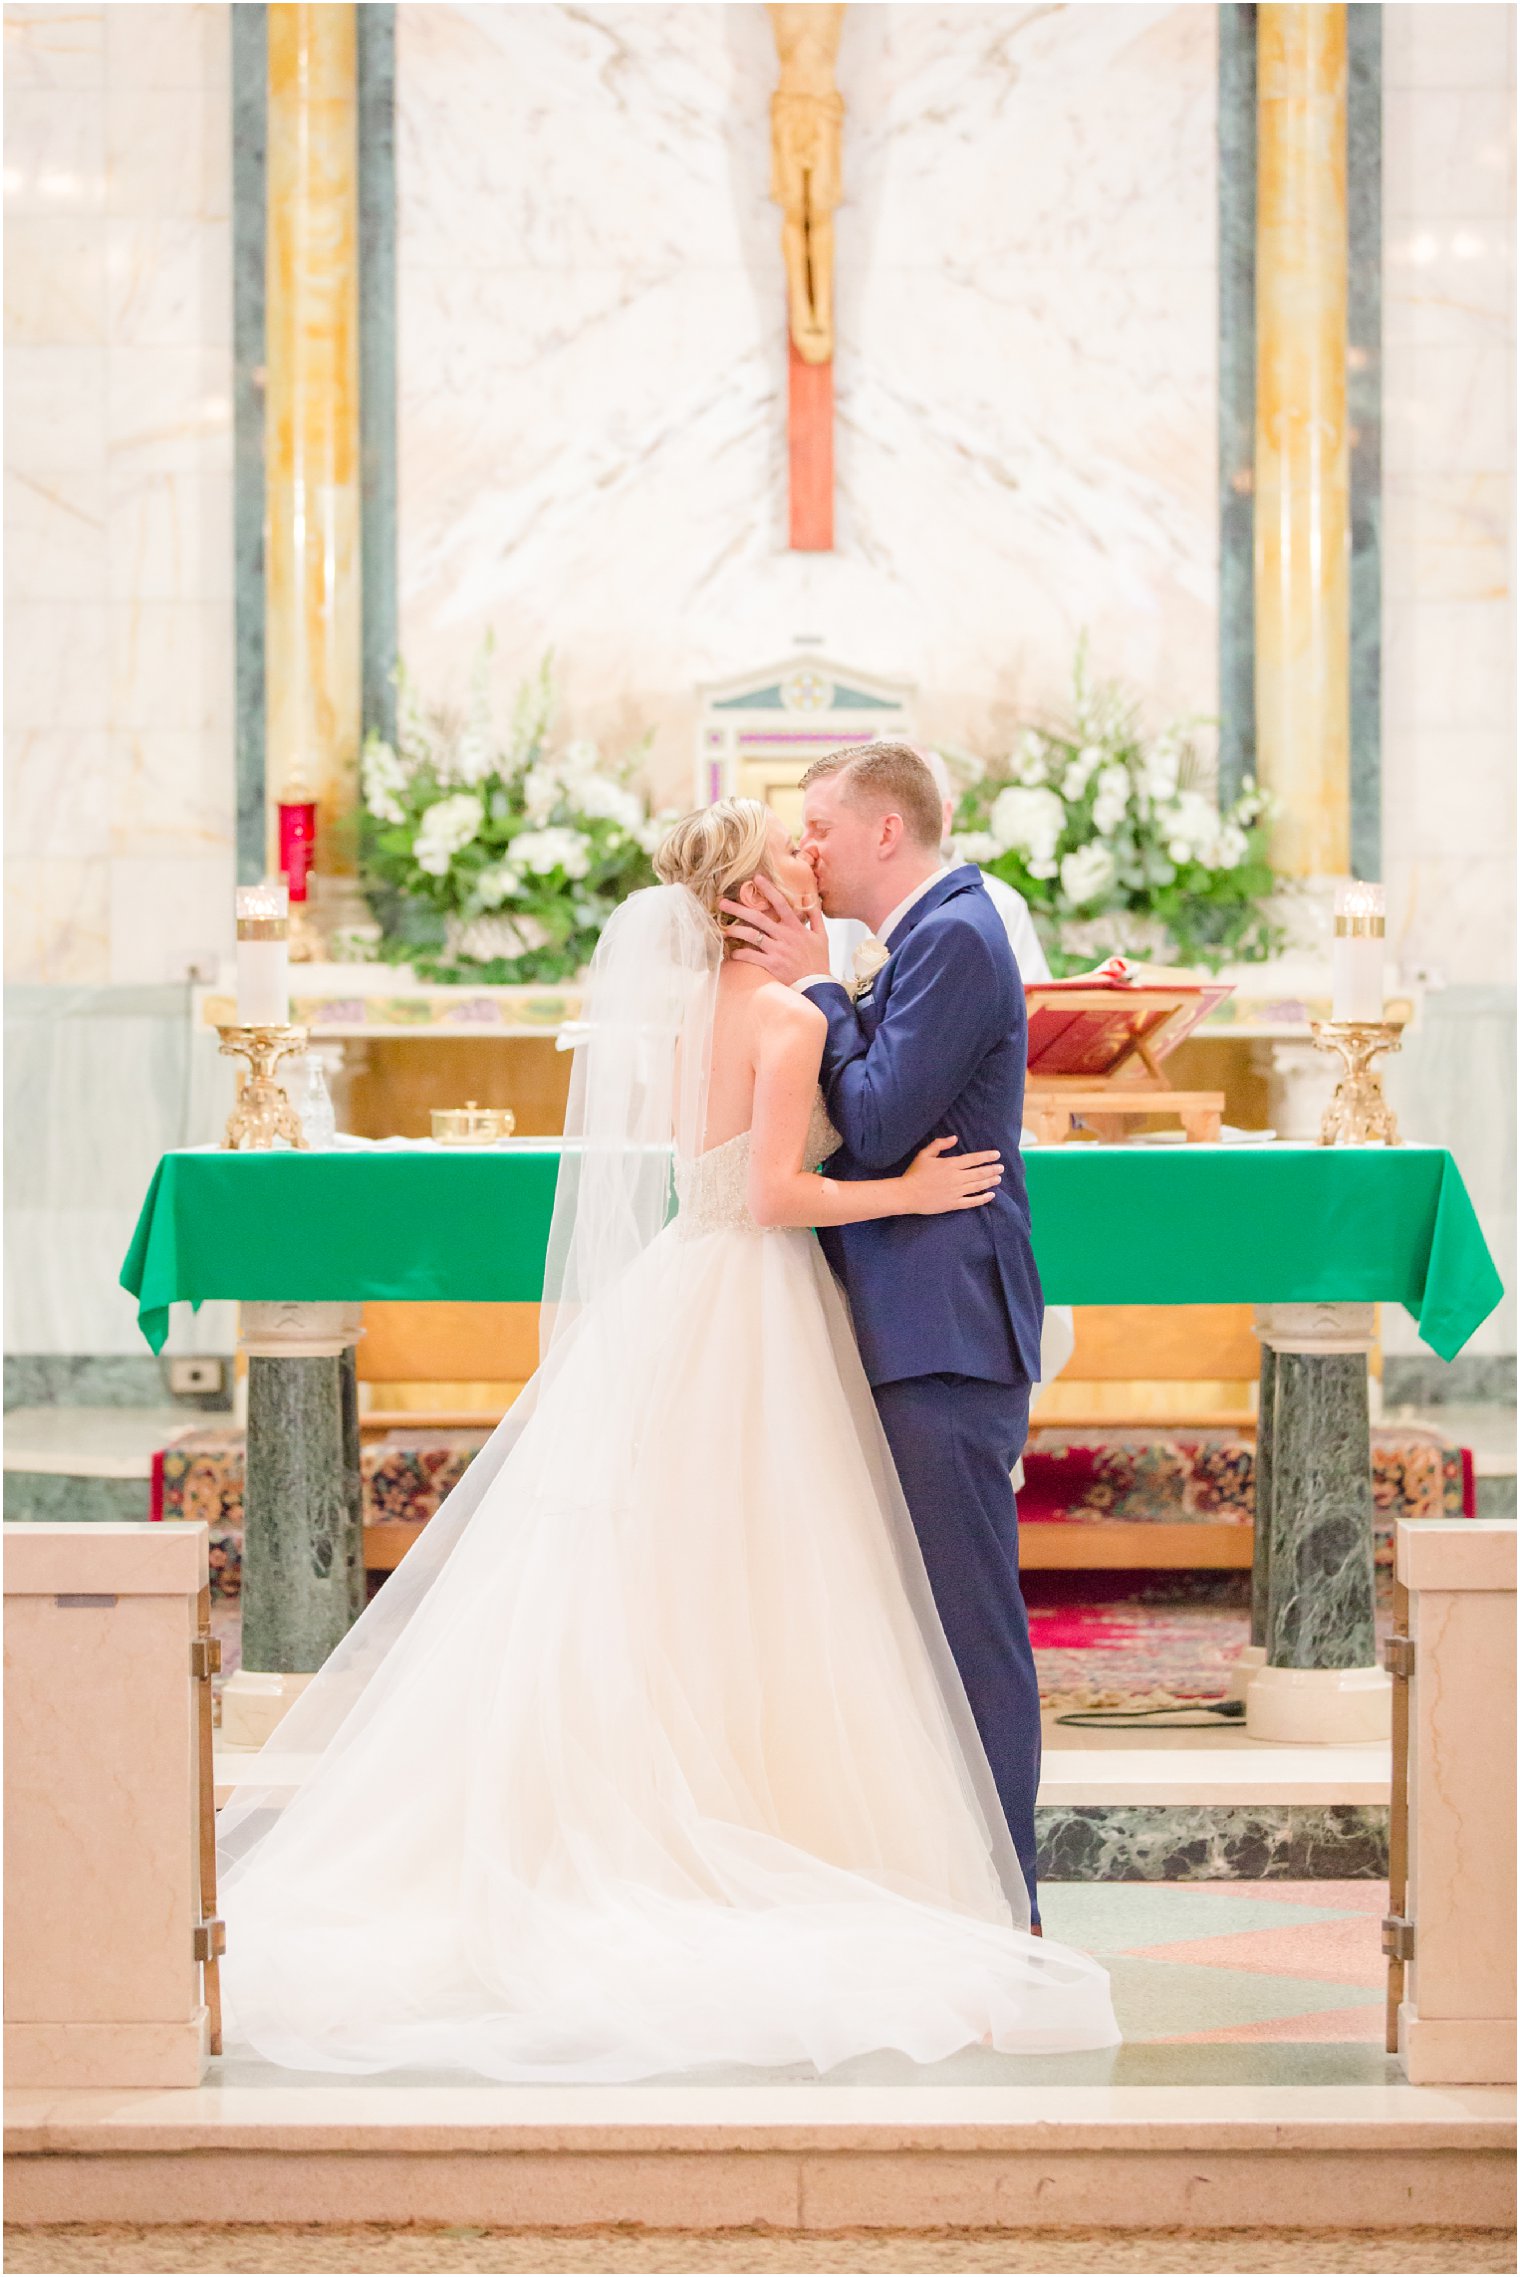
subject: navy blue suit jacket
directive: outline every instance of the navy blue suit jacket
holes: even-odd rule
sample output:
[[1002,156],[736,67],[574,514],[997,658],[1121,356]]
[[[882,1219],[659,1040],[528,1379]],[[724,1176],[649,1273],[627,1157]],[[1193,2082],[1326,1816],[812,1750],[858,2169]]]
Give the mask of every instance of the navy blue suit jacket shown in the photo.
[[1004,927],[972,864],[938,878],[905,915],[892,936],[890,959],[855,1003],[837,982],[807,992],[828,1020],[821,1078],[829,1114],[845,1145],[824,1167],[833,1178],[860,1180],[900,1174],[930,1139],[953,1134],[967,1151],[996,1147],[1005,1163],[1001,1189],[991,1204],[975,1211],[874,1220],[819,1232],[825,1253],[845,1288],[868,1377],[874,1384],[948,1372],[1007,1384],[1038,1380],[1043,1299],[1033,1254],[1027,1193],[1019,1146],[1027,1050],[1024,988]]

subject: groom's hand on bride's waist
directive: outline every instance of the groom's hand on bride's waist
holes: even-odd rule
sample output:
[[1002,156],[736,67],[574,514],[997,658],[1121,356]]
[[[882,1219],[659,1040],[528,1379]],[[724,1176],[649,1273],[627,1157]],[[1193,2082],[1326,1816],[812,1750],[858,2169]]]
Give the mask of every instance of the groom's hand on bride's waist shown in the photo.
[[724,899],[719,906],[732,919],[731,936],[744,944],[733,951],[735,960],[759,965],[777,980],[789,986],[803,979],[830,976],[828,940],[816,905],[805,916],[797,911],[770,879],[758,876],[753,882],[764,898],[764,907]]

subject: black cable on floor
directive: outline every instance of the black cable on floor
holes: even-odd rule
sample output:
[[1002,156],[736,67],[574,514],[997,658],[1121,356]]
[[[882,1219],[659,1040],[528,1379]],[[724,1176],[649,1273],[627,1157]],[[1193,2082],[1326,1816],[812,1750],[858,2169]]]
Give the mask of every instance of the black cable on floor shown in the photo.
[[1206,1730],[1219,1728],[1221,1722],[1242,1721],[1247,1707],[1242,1699],[1226,1699],[1216,1702],[1193,1702],[1171,1708],[1095,1710],[1066,1712],[1052,1719],[1057,1724],[1081,1728]]

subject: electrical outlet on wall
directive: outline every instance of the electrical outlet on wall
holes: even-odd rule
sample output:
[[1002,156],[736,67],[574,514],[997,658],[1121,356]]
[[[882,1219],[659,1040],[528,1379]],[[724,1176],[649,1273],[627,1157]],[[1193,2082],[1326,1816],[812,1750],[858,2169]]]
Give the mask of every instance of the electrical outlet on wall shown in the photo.
[[168,1387],[174,1396],[220,1394],[224,1388],[224,1362],[218,1357],[182,1356],[170,1358],[167,1363]]

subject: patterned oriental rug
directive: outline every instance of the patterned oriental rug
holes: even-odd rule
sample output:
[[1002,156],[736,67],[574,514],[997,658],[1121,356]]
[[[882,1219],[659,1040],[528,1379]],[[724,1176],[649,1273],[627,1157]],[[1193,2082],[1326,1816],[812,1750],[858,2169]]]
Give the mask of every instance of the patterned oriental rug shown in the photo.
[[[1043,1701],[1057,1709],[1147,1707],[1219,1698],[1249,1630],[1249,1576],[1246,1572],[1044,1571],[1024,1578]],[[1020,1524],[1253,1522],[1254,1449],[1250,1440],[1224,1431],[1042,1435],[1026,1458]],[[151,1512],[154,1519],[201,1521],[209,1525],[214,1627],[222,1641],[224,1675],[238,1665],[243,1509],[243,1437],[225,1429],[196,1432],[154,1457]],[[1388,1595],[1396,1519],[1474,1514],[1472,1456],[1436,1434],[1404,1427],[1374,1430],[1372,1464],[1375,1548],[1381,1601]],[[420,1429],[394,1432],[363,1446],[364,1522],[422,1525],[434,1514],[488,1434]]]

